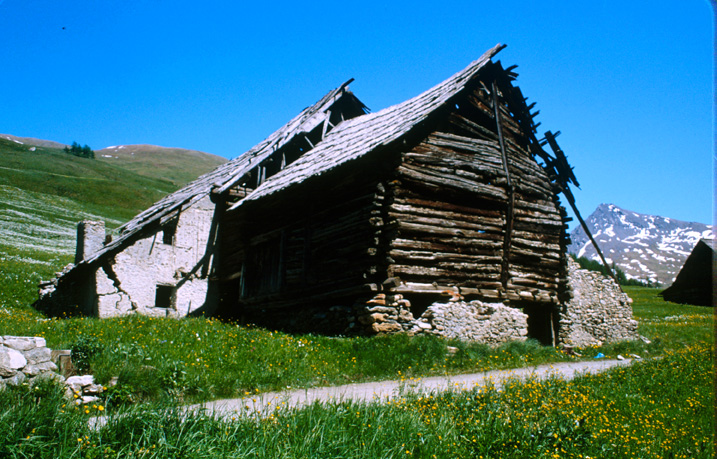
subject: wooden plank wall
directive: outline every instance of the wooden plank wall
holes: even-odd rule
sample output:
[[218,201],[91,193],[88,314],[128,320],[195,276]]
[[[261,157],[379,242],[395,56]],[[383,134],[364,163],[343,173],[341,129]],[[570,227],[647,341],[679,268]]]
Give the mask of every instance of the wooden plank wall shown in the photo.
[[556,190],[545,172],[528,151],[528,140],[500,96],[498,110],[506,162],[503,158],[490,88],[490,80],[462,97],[412,136],[419,139],[414,146],[396,142],[389,149],[367,156],[286,191],[247,205],[228,216],[231,231],[224,235],[222,272],[235,280],[240,277],[242,264],[253,248],[272,240],[281,245],[280,289],[237,298],[237,306],[246,311],[303,311],[340,303],[349,308],[354,301],[388,288],[381,283],[394,277],[401,281],[390,289],[410,299],[431,298],[448,289],[469,299],[508,300],[517,306],[532,304],[557,305],[566,281],[564,245],[565,229]]
[[380,219],[382,199],[377,191],[379,185],[377,177],[360,168],[349,175],[320,177],[321,183],[308,184],[283,194],[275,200],[264,199],[261,204],[229,216],[224,225],[233,231],[226,231],[222,242],[224,263],[221,270],[228,278],[239,279],[243,262],[253,256],[253,247],[265,248],[268,242],[281,245],[281,285],[275,292],[267,293],[265,288],[260,295],[246,295],[237,301],[238,307],[245,309],[298,309],[317,302],[336,301],[369,293],[367,284],[385,279],[385,272],[379,275],[378,268],[381,264],[379,247],[379,235],[383,230]]
[[[427,293],[459,287],[461,294],[474,298],[519,300],[557,303],[563,259],[560,245],[564,230],[556,194],[546,174],[527,151],[527,141],[504,103],[499,103],[503,138],[508,161],[507,167],[513,186],[509,188],[501,153],[491,97],[486,89],[478,89],[456,103],[449,117],[421,143],[403,155],[397,178],[391,188],[389,217],[398,225],[395,237],[390,242],[389,254],[394,263],[388,267],[388,275],[401,278],[402,284],[396,289],[404,294]],[[507,256],[507,283],[501,282],[502,260]],[[508,246],[504,243],[511,213],[513,230]],[[513,195],[513,210],[509,211],[511,190]]]

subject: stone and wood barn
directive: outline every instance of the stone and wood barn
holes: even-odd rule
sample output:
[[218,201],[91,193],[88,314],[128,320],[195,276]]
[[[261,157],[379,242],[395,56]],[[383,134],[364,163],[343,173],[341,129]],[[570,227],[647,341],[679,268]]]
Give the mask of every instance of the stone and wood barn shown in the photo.
[[[516,74],[491,58],[504,47],[496,46],[451,78],[407,101],[372,114],[344,85],[323,97],[256,147],[164,199],[122,227],[118,239],[104,243],[104,230],[90,223],[81,226],[77,264],[45,287],[39,306],[58,311],[76,304],[78,312],[103,317],[132,313],[180,317],[201,312],[275,328],[333,333],[376,333],[426,330],[440,303],[455,304],[476,323],[491,324],[491,318],[506,317],[528,330],[504,336],[524,339],[526,334],[547,343],[559,341],[558,330],[572,294],[568,281],[566,213],[557,196],[577,181],[550,131],[539,141],[530,107],[514,82]],[[542,148],[549,142],[552,154]],[[439,325],[431,331],[442,334]]]
[[156,316],[181,317],[216,307],[218,283],[211,281],[218,250],[217,244],[219,225],[227,208],[277,171],[293,162],[343,121],[366,113],[366,108],[348,89],[349,81],[327,94],[312,106],[306,109],[255,147],[162,199],[119,228],[119,236],[112,241],[106,236],[103,222],[81,222],[78,227],[77,255],[74,266],[70,266],[54,280],[40,285],[40,299],[37,306],[53,314],[68,313],[105,317],[134,313]]

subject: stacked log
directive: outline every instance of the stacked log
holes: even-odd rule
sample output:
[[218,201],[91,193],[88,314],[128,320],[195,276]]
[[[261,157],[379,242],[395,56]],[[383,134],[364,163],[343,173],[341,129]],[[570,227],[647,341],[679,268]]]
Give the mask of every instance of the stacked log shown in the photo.
[[[528,139],[502,100],[498,111],[501,123],[497,125],[490,95],[483,88],[473,91],[437,128],[409,151],[402,154],[395,180],[391,184],[388,216],[395,225],[395,236],[390,239],[387,253],[392,262],[387,268],[387,276],[401,278],[401,285],[393,290],[407,295],[435,293],[452,287],[475,299],[557,304],[564,285],[564,225],[562,212],[549,177],[528,151]],[[503,164],[497,131],[501,127],[505,145],[507,164]]]

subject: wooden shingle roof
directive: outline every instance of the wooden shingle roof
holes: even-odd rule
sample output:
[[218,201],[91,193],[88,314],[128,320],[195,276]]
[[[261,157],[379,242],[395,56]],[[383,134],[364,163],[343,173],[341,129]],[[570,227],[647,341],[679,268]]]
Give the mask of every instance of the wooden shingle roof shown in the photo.
[[159,226],[176,217],[180,211],[193,205],[213,192],[221,193],[232,187],[248,173],[262,162],[297,136],[302,136],[324,123],[328,123],[332,108],[341,98],[347,96],[353,99],[352,103],[364,112],[367,108],[348,91],[348,84],[354,80],[349,80],[337,88],[329,92],[313,105],[307,108],[263,141],[235,159],[221,165],[213,171],[203,175],[179,190],[166,196],[119,228],[120,236],[78,264],[77,266],[91,264],[107,254],[116,253],[149,231],[153,231]]
[[388,144],[406,134],[454,96],[461,92],[478,73],[504,46],[499,44],[489,50],[463,70],[418,96],[375,113],[364,115],[343,123],[326,136],[322,142],[289,166],[268,179],[245,198],[232,206],[230,210],[240,207],[243,203],[256,200],[272,194],[312,177],[319,175]]

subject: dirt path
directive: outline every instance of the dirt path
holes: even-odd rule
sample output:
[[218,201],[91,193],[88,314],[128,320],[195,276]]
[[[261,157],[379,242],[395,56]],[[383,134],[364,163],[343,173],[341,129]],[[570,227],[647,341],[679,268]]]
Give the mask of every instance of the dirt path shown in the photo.
[[437,392],[449,390],[467,390],[485,385],[491,382],[499,388],[506,379],[516,378],[523,379],[533,376],[543,379],[555,375],[567,380],[586,373],[598,373],[619,366],[630,365],[631,359],[623,360],[596,360],[576,362],[565,362],[508,370],[497,370],[478,373],[440,377],[431,377],[398,381],[386,381],[294,390],[288,388],[284,391],[264,393],[237,399],[225,399],[188,406],[188,410],[205,411],[220,417],[234,417],[249,414],[260,414],[267,415],[275,411],[279,406],[281,410],[309,405],[314,402],[387,400],[398,396],[409,391],[423,393]]

